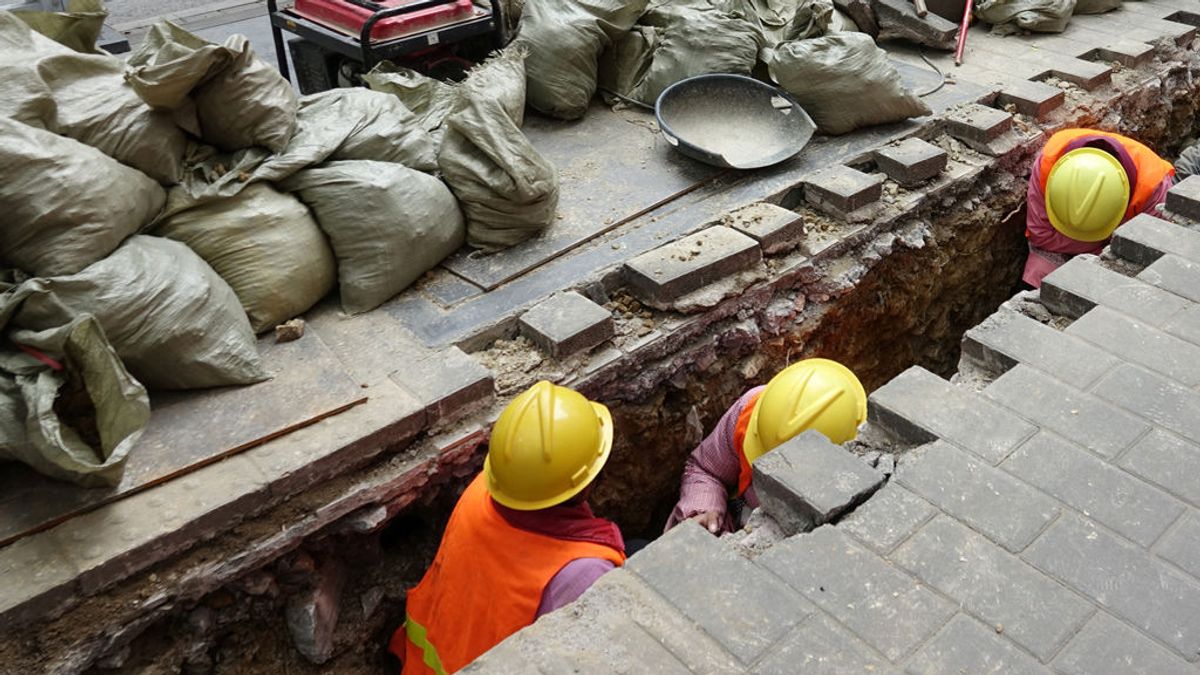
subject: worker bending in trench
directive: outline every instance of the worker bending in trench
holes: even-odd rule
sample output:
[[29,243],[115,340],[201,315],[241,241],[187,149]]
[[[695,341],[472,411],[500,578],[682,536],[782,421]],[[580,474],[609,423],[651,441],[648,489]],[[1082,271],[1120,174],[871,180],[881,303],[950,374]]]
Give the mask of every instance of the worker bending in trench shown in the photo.
[[1163,202],[1176,172],[1170,163],[1139,142],[1118,134],[1088,129],[1065,129],[1051,136],[1033,163],[1027,193],[1026,233],[1030,248],[1022,281],[1038,289],[1044,277],[1075,255],[1083,253],[1099,254],[1117,226],[1139,214],[1154,211]]
[[839,363],[827,359],[813,358],[795,363],[776,374],[766,385],[753,388],[745,393],[726,411],[713,430],[694,450],[685,464],[679,499],[666,526],[667,531],[684,520],[693,519],[717,536],[741,528],[743,517],[759,505],[751,481],[751,464],[761,456],[806,430],[817,430],[839,445],[853,439],[866,416],[866,392],[854,373]]
[[470,483],[454,508],[433,563],[419,584],[408,593],[406,623],[393,635],[388,649],[403,660],[403,674],[455,672],[533,620],[576,599],[603,574],[625,562],[624,542],[616,524],[593,515],[586,498],[609,457],[614,435],[609,410],[569,389],[541,381],[516,397],[503,411],[493,427],[483,471]]

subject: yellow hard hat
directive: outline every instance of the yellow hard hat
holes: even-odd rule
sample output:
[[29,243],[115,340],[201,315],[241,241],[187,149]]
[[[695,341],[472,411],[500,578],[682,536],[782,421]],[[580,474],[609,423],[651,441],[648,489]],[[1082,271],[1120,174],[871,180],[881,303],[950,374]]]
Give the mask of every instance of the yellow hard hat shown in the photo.
[[1084,147],[1067,152],[1054,164],[1047,179],[1045,198],[1047,213],[1052,225],[1058,232],[1077,241],[1096,242],[1106,240],[1122,221],[1128,206],[1130,195],[1129,177],[1118,159],[1109,153],[1096,148]]
[[592,402],[573,390],[540,380],[508,404],[493,427],[484,469],[490,495],[500,504],[518,510],[538,510],[562,503],[582,491],[599,473],[608,459],[613,439],[611,415],[605,406]]
[[858,426],[866,420],[866,392],[854,373],[839,363],[826,359],[815,358],[800,361],[782,370],[772,378],[758,399],[747,430],[743,448],[747,460],[751,462],[800,433],[810,429],[820,431],[834,443],[843,444],[856,436]]

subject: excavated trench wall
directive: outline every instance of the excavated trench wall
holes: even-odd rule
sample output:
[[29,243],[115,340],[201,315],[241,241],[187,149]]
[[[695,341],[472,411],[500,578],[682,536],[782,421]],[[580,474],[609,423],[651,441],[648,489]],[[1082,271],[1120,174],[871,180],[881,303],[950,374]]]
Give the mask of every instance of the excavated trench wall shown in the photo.
[[[1021,207],[1025,194],[1025,169],[1043,138],[1041,127],[1021,119],[1004,149],[992,156],[975,152],[931,129],[927,138],[949,150],[964,172],[915,209],[891,208],[869,223],[853,225],[801,209],[811,234],[833,242],[818,255],[797,252],[768,260],[765,271],[724,280],[699,296],[652,312],[656,332],[638,337],[619,325],[618,330],[643,343],[631,356],[594,369],[548,361],[522,339],[498,341],[478,356],[495,370],[498,395],[495,405],[438,436],[386,455],[368,468],[335,479],[88,600],[64,616],[9,632],[0,643],[3,672],[189,673],[378,672],[387,665],[382,646],[402,617],[404,590],[416,582],[429,563],[455,496],[479,467],[486,440],[484,429],[510,395],[543,375],[568,384],[611,406],[617,430],[616,448],[593,501],[596,512],[616,520],[628,536],[654,536],[676,497],[681,469],[688,452],[738,395],[795,359],[811,356],[835,358],[854,368],[870,391],[915,363],[947,375],[955,368],[962,333],[988,315],[1016,289],[1025,253]],[[1129,133],[1169,154],[1198,129],[1200,63],[1193,54],[1164,47],[1152,67],[1120,73],[1102,98],[1070,90],[1070,103],[1042,128],[1095,125]],[[628,308],[629,299],[615,275],[583,289],[596,300]]]

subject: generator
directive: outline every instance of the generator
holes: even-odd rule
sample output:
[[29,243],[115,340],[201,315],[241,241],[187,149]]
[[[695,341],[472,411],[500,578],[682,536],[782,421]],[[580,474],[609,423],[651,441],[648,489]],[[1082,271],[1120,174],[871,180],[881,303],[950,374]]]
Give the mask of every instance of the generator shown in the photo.
[[[29,11],[63,13],[68,12],[65,0],[0,0],[0,11]],[[130,45],[126,37],[105,24],[97,40],[96,47],[112,54],[122,54],[130,51]]]

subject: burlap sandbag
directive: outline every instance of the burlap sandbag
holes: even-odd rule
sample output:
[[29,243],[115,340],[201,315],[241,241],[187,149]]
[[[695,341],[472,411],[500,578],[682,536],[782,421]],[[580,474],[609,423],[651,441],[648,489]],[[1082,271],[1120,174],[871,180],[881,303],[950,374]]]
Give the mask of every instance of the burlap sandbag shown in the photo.
[[985,22],[993,24],[993,31],[1000,34],[1010,34],[1025,30],[1036,32],[1058,33],[1064,31],[1074,10],[1076,0],[979,0],[975,6],[975,16]]
[[420,276],[462,245],[464,238],[463,219],[454,197],[442,182],[433,176],[396,164],[367,161],[338,161],[302,171],[283,182],[280,186],[295,194],[312,209],[321,228],[328,236],[337,260],[339,286],[343,309],[352,314],[374,309],[407,287]]
[[96,43],[102,31],[104,21],[109,14],[101,0],[69,0],[66,4],[66,12],[14,11],[14,15],[39,33],[76,52],[86,54],[99,53]]
[[254,383],[267,378],[256,348],[253,332],[235,293],[206,263],[182,243],[158,237],[139,235],[132,237],[108,257],[73,275],[28,280],[25,284],[33,291],[14,316],[12,325],[36,331],[64,325],[83,313],[94,315],[132,376],[151,389],[185,389]]
[[303,313],[328,293],[336,282],[336,263],[328,242],[306,206],[290,195],[278,192],[267,183],[254,183],[233,197],[201,205],[173,216],[157,226],[153,234],[183,242],[209,264],[233,289],[248,317],[253,331],[260,333]]
[[155,217],[164,204],[165,194],[162,187],[142,173],[125,166],[99,151],[74,140],[0,117],[0,209],[5,224],[0,229],[0,265],[20,269],[31,275],[48,276],[75,273],[112,252],[121,242]]
[[363,80],[372,90],[394,96],[409,110],[416,116],[419,125],[429,133],[434,143],[435,150],[440,147],[445,129],[443,122],[454,103],[455,97],[455,89],[453,85],[430,78],[410,69],[396,66],[386,61],[375,66],[370,73],[363,76]]
[[528,104],[536,110],[561,119],[578,119],[584,115],[597,88],[598,60],[606,47],[615,39],[627,32],[644,12],[648,0],[529,0],[524,6],[518,42],[528,48],[529,54],[526,63]]
[[821,132],[829,134],[844,134],[859,128],[931,114],[930,108],[918,97],[905,88],[898,73],[888,60],[886,52],[876,46],[870,37],[862,33],[840,32],[814,38],[783,43],[773,50],[763,50],[771,77],[794,97],[813,119]]

